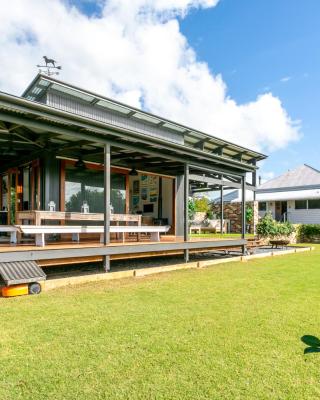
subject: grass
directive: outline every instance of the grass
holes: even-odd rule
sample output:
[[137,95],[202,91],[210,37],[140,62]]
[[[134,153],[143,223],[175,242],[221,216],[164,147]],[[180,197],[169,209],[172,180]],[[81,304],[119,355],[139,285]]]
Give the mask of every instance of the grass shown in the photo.
[[[203,233],[199,234],[190,234],[190,237],[195,238],[207,238],[222,239],[226,239],[230,238],[234,239],[237,238],[241,238],[241,234],[239,233],[223,233],[225,234],[217,233]],[[248,238],[252,238],[256,235],[252,234],[246,234],[245,237]]]
[[300,340],[303,335],[320,335],[320,290],[320,246],[313,252],[222,265],[200,270],[187,270],[149,277],[87,285],[44,293],[40,295],[0,300],[1,329],[0,344],[0,399],[50,399],[58,400],[78,399],[176,399],[320,399],[320,353],[304,354],[305,344]]

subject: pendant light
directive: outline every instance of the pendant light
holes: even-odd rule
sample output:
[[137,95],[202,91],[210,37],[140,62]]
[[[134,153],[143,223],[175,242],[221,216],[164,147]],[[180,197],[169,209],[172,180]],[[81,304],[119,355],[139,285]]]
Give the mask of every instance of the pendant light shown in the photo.
[[79,160],[75,163],[75,167],[81,169],[86,169],[86,166],[83,160],[81,159],[83,158],[79,158]]
[[134,166],[130,171],[129,174],[129,176],[138,176],[138,172],[135,168]]

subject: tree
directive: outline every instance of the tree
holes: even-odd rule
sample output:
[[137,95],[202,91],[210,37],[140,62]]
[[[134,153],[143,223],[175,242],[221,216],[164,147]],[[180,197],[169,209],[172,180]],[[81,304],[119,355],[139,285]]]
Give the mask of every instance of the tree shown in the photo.
[[[84,201],[87,201],[90,211],[94,213],[103,212],[104,208],[104,190],[98,191],[97,189],[93,190],[84,189],[82,192],[80,191],[70,197],[70,200],[66,204],[66,211],[81,211],[81,207]],[[121,191],[116,189],[112,189],[110,199],[111,203],[115,208],[115,212],[123,212],[125,209],[125,198]]]

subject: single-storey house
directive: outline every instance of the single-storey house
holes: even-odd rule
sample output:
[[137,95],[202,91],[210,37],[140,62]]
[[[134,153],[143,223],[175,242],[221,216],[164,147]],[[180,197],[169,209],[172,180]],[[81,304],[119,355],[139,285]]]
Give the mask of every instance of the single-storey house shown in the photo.
[[[279,176],[259,185],[255,193],[255,199],[258,203],[259,217],[264,216],[266,212],[270,212],[277,221],[288,221],[296,224],[300,223],[307,224],[320,224],[320,171],[306,164],[304,164],[294,169],[290,170]],[[233,190],[226,194],[223,199],[226,207],[229,204],[241,202],[241,194],[239,190]],[[254,193],[248,190],[246,195],[247,201],[254,201]],[[219,198],[214,201],[219,202]]]
[[[182,254],[188,261],[189,253],[229,247],[245,251],[245,201],[241,210],[242,227],[237,238],[225,239],[194,240],[189,236],[188,223],[188,199],[192,193],[205,190],[220,191],[238,188],[255,189],[257,164],[265,155],[191,128],[39,73],[20,97],[0,92],[0,232],[10,232],[13,241],[16,228],[19,242],[11,245],[0,243],[0,263],[35,262],[42,266],[67,263],[102,261],[106,270],[110,270],[110,260],[114,259],[160,255]],[[246,182],[247,175],[252,175],[251,183]],[[22,241],[29,239],[28,246]],[[36,243],[29,241],[35,237]]]

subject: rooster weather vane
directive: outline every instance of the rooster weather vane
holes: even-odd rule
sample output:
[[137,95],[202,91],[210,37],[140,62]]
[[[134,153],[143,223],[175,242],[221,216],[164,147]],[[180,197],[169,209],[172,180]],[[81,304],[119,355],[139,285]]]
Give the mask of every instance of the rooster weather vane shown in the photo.
[[48,58],[47,56],[43,56],[43,57],[45,64],[46,65],[37,65],[38,68],[40,73],[44,73],[49,76],[55,75],[59,75],[59,71],[62,69],[61,65],[57,65],[57,61],[56,61],[53,59]]

